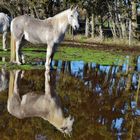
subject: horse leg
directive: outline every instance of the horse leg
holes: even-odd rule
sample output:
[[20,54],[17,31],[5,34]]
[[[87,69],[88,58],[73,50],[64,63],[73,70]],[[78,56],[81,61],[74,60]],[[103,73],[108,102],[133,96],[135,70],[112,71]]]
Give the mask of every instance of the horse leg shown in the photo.
[[19,118],[21,117],[20,114],[20,110],[21,100],[18,89],[18,77],[20,76],[19,73],[20,75],[20,70],[15,71],[17,72],[13,71],[11,71],[10,74],[10,80],[9,89],[9,93],[8,97],[7,106],[8,112],[15,116]]
[[57,49],[57,46],[59,45],[55,44],[53,48],[52,55],[51,56],[51,60],[50,65],[51,69],[53,69],[52,62],[54,55]]
[[21,55],[22,64],[25,64],[25,58],[23,52]]
[[7,51],[6,46],[7,48],[7,41],[6,43],[7,39],[6,41],[7,36],[7,32],[4,32],[3,35],[3,50],[6,51]]
[[25,64],[25,58],[23,53],[21,52],[22,46],[20,46],[19,50],[19,54],[21,58],[22,64]]
[[16,40],[16,63],[19,65],[21,65],[21,62],[19,60],[19,52],[21,41],[22,40],[18,40],[17,42]]
[[46,61],[45,66],[47,71],[50,71],[51,58],[53,51],[53,45],[48,45],[46,55]]
[[51,95],[51,91],[50,82],[50,73],[48,73],[47,69],[45,72],[45,95],[49,95],[47,94]]

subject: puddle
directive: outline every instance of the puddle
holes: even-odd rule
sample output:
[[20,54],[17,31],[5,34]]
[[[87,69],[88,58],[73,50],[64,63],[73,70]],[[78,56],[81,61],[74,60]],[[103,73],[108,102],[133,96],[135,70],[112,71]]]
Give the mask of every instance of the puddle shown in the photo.
[[[140,98],[139,94],[140,84],[140,57],[137,57],[133,60],[126,56],[127,59],[120,65],[115,64],[113,65],[102,65],[95,63],[86,63],[82,61],[53,61],[53,64],[57,69],[50,72],[52,73],[48,74],[43,70],[14,70],[8,71],[3,68],[0,72],[0,133],[1,139],[8,139],[12,140],[16,139],[25,140],[31,139],[42,140],[60,140],[64,139],[81,140],[91,140],[96,139],[100,140],[105,139],[115,139],[119,140],[124,139],[140,139],[140,104],[139,102]],[[44,65],[44,62],[36,62],[35,65]],[[71,134],[71,137],[68,136],[64,137],[64,133]],[[133,61],[133,65],[130,65],[130,61]]]

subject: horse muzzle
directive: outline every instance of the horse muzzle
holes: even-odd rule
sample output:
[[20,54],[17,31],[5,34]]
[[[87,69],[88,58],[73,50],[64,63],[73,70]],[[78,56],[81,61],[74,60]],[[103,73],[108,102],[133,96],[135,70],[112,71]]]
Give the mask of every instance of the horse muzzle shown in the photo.
[[79,25],[75,25],[74,28],[74,30],[78,30],[79,29]]

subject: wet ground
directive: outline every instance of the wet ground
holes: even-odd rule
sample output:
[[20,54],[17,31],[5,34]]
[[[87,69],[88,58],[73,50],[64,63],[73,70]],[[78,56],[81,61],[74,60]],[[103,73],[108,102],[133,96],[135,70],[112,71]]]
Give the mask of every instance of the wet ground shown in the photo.
[[[127,59],[120,65],[101,65],[93,62],[75,61],[52,61],[56,69],[47,74],[44,70],[8,70],[2,66],[0,73],[0,139],[5,140],[68,140],[66,139],[79,140],[140,140],[140,98],[139,94],[140,84],[140,57],[136,56],[133,60],[133,65],[130,64],[130,57],[126,56]],[[35,63],[35,64],[42,65],[44,62]],[[68,134],[71,134],[70,138]]]
[[125,44],[117,44],[116,42],[116,45],[114,41],[114,43],[107,44],[107,43],[96,42],[92,41],[94,42],[86,41],[88,42],[84,41],[86,42],[83,41],[73,40],[68,39],[64,41],[63,44],[63,45],[67,45],[73,47],[79,47],[92,49],[97,50],[105,51],[116,52],[116,53],[118,52],[124,54],[131,54],[129,55],[134,54],[135,56],[135,54],[139,55],[140,50],[140,46],[139,45],[135,43],[135,45],[131,44],[129,47],[129,45],[124,43]]

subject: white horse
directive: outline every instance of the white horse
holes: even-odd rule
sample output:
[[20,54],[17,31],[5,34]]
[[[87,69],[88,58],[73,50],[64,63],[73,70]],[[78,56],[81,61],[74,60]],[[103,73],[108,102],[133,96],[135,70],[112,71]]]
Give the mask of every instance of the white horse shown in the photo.
[[[20,47],[23,38],[28,41],[34,44],[47,44],[46,62],[45,65],[47,70],[50,70],[50,65],[57,47],[60,42],[64,39],[65,33],[69,24],[70,25],[73,27],[74,31],[75,30],[79,28],[78,17],[77,7],[76,7],[71,8],[60,13],[54,16],[47,19],[43,20],[36,19],[27,15],[25,15],[14,18],[11,24],[11,33],[15,41],[16,49],[16,63],[20,65],[21,63],[25,63],[24,57],[22,53],[20,51],[21,45]],[[20,62],[19,57],[19,53],[22,61]],[[13,61],[15,60],[10,60]]]
[[9,92],[7,106],[8,112],[14,116],[20,119],[22,119],[28,117],[40,117],[46,120],[54,126],[60,131],[65,134],[66,134],[70,135],[72,131],[72,127],[74,120],[74,118],[70,116],[68,117],[64,117],[63,111],[62,111],[60,98],[58,96],[50,85],[50,76],[47,70],[45,73],[45,94],[37,94],[33,92],[28,93],[22,96],[22,99],[19,94],[19,90],[18,85],[19,81],[18,81],[22,74],[20,70],[16,70],[18,71],[12,71],[11,70],[10,75]]
[[4,34],[3,35],[3,44],[2,42],[3,50],[6,51],[7,49],[7,34],[10,27],[10,21],[11,21],[9,16],[8,15],[4,13],[0,13],[0,33]]

